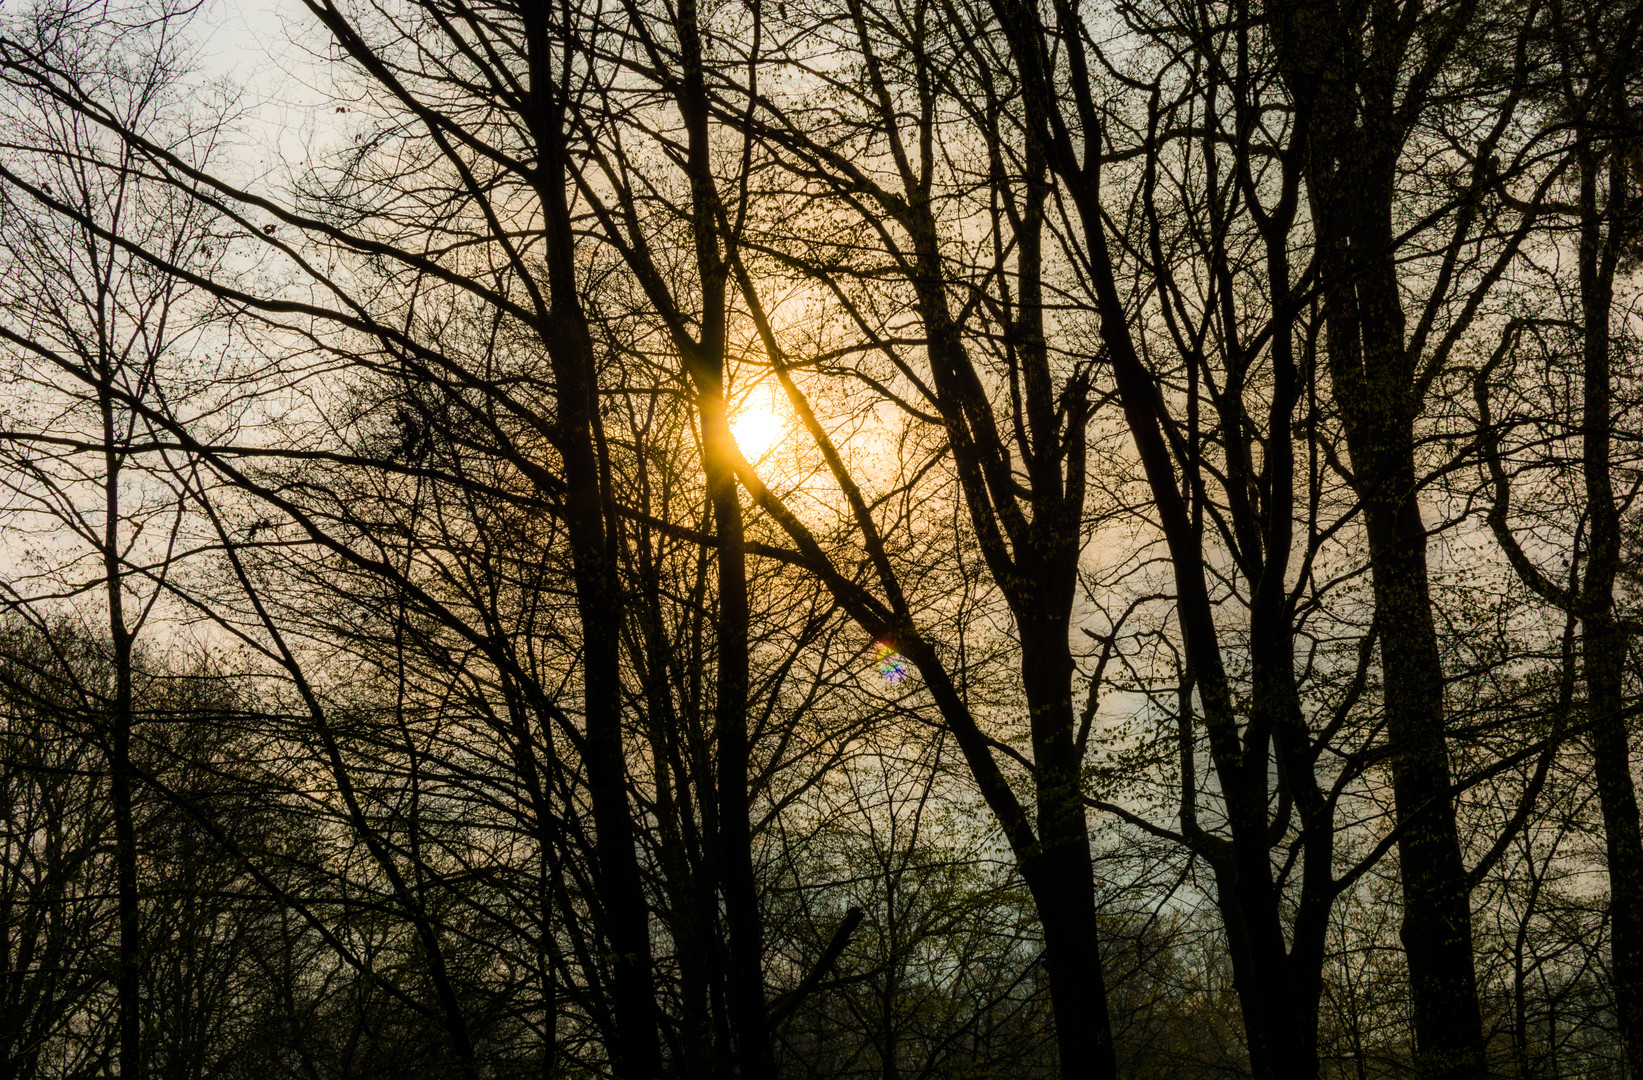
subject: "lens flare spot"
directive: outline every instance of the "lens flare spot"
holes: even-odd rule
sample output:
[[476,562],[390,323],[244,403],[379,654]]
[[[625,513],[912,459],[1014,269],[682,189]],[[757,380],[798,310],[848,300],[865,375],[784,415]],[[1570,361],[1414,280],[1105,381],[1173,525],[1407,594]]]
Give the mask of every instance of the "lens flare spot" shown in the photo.
[[894,686],[902,684],[909,677],[910,668],[906,659],[900,655],[886,642],[877,642],[873,658],[881,676],[888,685]]

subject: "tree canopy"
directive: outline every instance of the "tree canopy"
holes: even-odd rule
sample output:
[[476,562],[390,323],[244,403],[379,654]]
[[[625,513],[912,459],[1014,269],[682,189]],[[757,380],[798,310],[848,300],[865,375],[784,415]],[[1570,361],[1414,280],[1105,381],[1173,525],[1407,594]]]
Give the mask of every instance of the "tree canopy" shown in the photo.
[[1636,793],[1642,615],[1643,3],[1606,0],[357,0],[244,13],[176,0],[15,0],[0,23],[0,1078],[976,1077],[1513,1080],[1638,1076],[1643,1068],[1643,846]]

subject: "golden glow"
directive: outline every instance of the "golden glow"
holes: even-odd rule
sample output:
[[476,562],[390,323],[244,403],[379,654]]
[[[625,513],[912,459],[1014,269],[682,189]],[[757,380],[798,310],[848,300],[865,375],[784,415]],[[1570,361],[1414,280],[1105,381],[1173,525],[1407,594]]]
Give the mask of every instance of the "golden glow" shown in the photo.
[[743,456],[755,462],[780,442],[786,433],[786,424],[778,405],[778,400],[767,383],[760,383],[751,388],[734,403],[730,422],[732,433]]

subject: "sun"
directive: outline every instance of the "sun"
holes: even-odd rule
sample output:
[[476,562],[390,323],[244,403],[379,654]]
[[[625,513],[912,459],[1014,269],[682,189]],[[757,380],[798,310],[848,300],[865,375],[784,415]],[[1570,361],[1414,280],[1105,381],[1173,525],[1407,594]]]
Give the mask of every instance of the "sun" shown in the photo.
[[757,460],[776,445],[786,433],[786,423],[777,408],[777,403],[767,384],[758,384],[734,404],[730,421],[732,433],[743,456],[750,460]]

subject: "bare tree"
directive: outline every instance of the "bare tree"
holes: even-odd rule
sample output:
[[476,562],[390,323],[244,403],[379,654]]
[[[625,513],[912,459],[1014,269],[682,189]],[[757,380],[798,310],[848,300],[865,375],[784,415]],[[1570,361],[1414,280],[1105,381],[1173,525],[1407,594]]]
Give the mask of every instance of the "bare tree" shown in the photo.
[[[154,429],[140,410],[175,393],[166,360],[200,332],[180,278],[153,269],[111,239],[114,234],[132,235],[180,263],[209,233],[213,216],[205,205],[146,179],[134,150],[36,86],[14,86],[7,113],[19,142],[49,151],[9,177],[0,226],[7,278],[7,324],[0,332],[19,368],[17,407],[2,437],[14,526],[63,551],[37,574],[12,576],[5,584],[5,604],[42,628],[58,616],[51,607],[89,593],[98,596],[108,645],[110,685],[89,690],[103,713],[93,736],[107,756],[118,898],[118,1063],[123,1076],[143,1076],[140,988],[146,951],[140,918],[133,759],[135,725],[136,640],[161,598],[173,561],[186,547],[176,469],[188,463],[153,453]],[[180,8],[133,14],[130,25],[101,25],[96,10],[41,5],[12,23],[25,36],[7,42],[106,98],[121,124],[173,142],[182,134],[180,153],[201,153],[205,140],[193,138],[172,100],[184,58]]]

